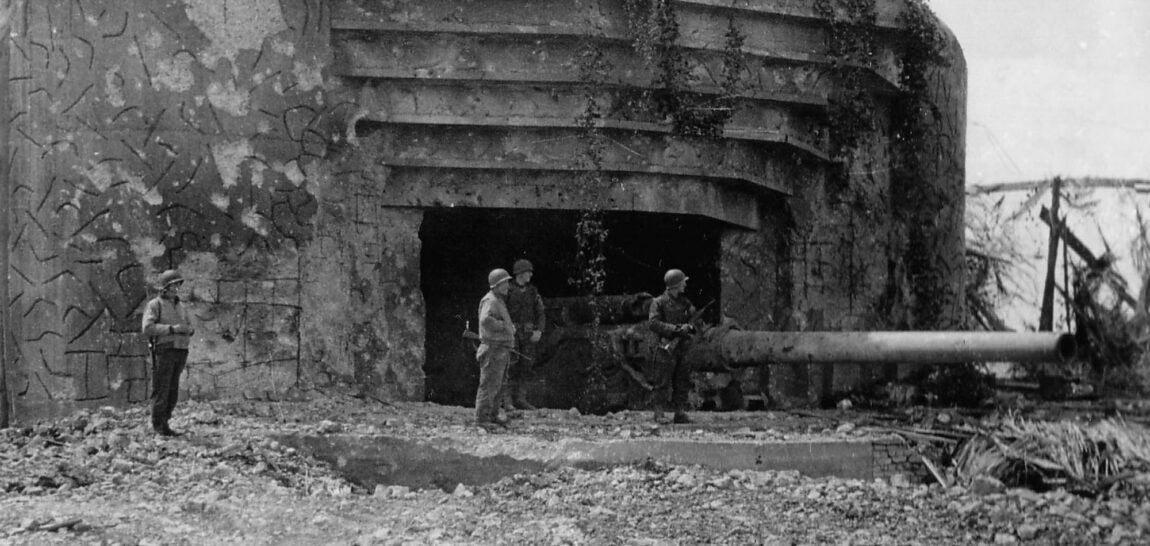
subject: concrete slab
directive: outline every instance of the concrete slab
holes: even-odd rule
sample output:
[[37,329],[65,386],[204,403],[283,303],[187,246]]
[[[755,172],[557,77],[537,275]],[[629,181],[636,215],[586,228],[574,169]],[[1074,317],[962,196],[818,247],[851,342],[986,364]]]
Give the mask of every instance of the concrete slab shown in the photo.
[[570,463],[591,462],[606,464],[632,464],[650,460],[673,465],[698,465],[719,470],[742,470],[773,471],[794,470],[811,477],[831,476],[868,480],[873,478],[873,449],[870,441],[759,442],[701,442],[665,439],[637,439],[603,442],[579,442],[571,445],[565,460]]
[[[375,435],[332,434],[328,435],[287,435],[276,437],[278,441],[330,463],[349,480],[369,488],[379,485],[403,485],[415,488],[435,487],[450,491],[459,483],[470,484],[488,483],[513,474],[534,473],[561,466],[592,467],[635,464],[651,461],[672,465],[697,465],[718,470],[796,471],[811,477],[834,477],[868,480],[890,474],[887,454],[894,444],[890,439],[828,440],[777,442],[753,441],[698,441],[679,439],[643,438],[595,441],[571,438],[552,441],[509,434],[415,440]],[[881,444],[882,461],[876,460],[875,441]]]

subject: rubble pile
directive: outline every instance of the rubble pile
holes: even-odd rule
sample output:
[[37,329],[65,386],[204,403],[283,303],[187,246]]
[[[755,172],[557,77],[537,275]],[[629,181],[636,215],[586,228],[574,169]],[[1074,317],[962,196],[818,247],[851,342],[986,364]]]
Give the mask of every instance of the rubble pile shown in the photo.
[[82,489],[84,494],[97,495],[104,489],[120,487],[131,481],[133,485],[164,486],[175,477],[188,477],[207,486],[225,486],[237,475],[258,475],[271,478],[282,486],[306,492],[320,478],[334,479],[335,474],[328,468],[271,439],[262,438],[242,429],[228,431],[228,419],[222,418],[211,409],[202,408],[181,420],[186,424],[196,423],[197,428],[218,427],[219,432],[199,433],[176,440],[167,440],[150,434],[145,410],[135,409],[122,412],[108,407],[92,411],[81,411],[68,418],[32,426],[0,430],[3,449],[0,453],[0,484],[8,494],[36,495]]
[[585,438],[616,439],[645,435],[773,440],[862,434],[875,427],[865,418],[837,420],[788,412],[762,412],[753,425],[714,416],[707,431],[691,427],[651,427],[648,414],[626,413],[592,417],[552,411],[530,412],[507,432],[493,435],[470,425],[470,409],[418,404],[392,405],[340,395],[293,403],[182,403],[172,424],[187,435],[166,440],[148,433],[146,410],[88,410],[54,422],[0,431],[0,544],[112,544],[135,545],[225,543],[260,544],[771,544],[1139,544],[1150,540],[1150,475],[1139,470],[1088,497],[1059,487],[1043,491],[1008,486],[988,475],[950,485],[917,482],[907,474],[873,480],[804,477],[795,472],[729,471],[655,463],[599,468],[554,468],[531,474],[517,474],[486,485],[459,485],[448,491],[381,485],[369,490],[351,484],[331,468],[271,439],[283,434],[382,434],[411,438],[462,435],[487,442],[550,441],[572,434]]

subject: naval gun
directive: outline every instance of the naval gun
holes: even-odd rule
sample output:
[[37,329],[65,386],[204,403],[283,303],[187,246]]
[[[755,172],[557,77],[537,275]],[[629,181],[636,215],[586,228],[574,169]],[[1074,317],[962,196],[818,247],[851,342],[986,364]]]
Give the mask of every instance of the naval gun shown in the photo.
[[[1077,347],[1072,334],[1042,332],[918,331],[880,331],[858,332],[812,331],[793,332],[744,330],[732,324],[706,327],[701,324],[685,356],[695,377],[696,391],[703,382],[698,375],[731,374],[774,365],[823,364],[948,364],[982,362],[1062,363],[1074,357]],[[648,312],[653,296],[646,293],[594,297],[544,298],[549,323],[535,353],[534,382],[528,385],[530,400],[547,407],[578,407],[582,410],[646,409],[660,375],[656,358],[662,340],[647,327]],[[588,404],[587,396],[597,397],[595,403]],[[588,388],[591,383],[599,384],[593,393]]]

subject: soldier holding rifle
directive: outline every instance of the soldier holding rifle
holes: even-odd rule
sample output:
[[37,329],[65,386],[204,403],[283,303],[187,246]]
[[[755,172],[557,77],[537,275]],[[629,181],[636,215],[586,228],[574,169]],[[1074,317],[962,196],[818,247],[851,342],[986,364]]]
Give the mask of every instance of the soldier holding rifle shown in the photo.
[[671,269],[664,274],[665,292],[652,301],[649,311],[649,328],[661,338],[655,353],[656,367],[661,373],[654,392],[654,417],[657,422],[664,422],[664,409],[668,400],[667,389],[669,385],[671,406],[674,412],[673,423],[691,423],[686,412],[690,385],[690,367],[684,358],[696,329],[692,322],[696,314],[696,309],[684,293],[688,278],[680,269]]

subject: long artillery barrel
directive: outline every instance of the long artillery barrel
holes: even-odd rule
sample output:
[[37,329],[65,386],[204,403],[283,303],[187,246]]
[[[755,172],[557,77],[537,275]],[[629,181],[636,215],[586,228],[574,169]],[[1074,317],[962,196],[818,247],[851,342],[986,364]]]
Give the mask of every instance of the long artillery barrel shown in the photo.
[[1075,339],[1071,334],[1043,332],[897,331],[845,332],[789,332],[745,331],[720,327],[708,330],[698,337],[687,356],[698,369],[717,369],[745,367],[776,363],[852,363],[856,364],[899,363],[944,364],[968,362],[1063,362],[1073,357],[1077,350]]

